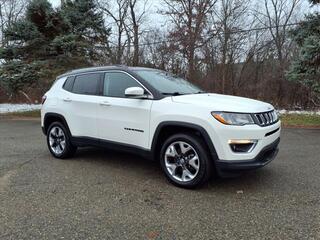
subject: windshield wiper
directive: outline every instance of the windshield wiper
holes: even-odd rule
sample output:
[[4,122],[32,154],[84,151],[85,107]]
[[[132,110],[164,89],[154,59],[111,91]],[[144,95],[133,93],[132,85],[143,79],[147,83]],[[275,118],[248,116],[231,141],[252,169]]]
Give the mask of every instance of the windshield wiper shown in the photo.
[[166,92],[162,92],[163,95],[168,95],[175,96],[184,95],[184,93],[176,92],[170,93]]

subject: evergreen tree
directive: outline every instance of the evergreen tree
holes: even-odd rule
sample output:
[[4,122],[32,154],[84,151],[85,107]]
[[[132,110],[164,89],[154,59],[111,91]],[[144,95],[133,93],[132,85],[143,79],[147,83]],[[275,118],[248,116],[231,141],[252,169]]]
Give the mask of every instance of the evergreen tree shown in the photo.
[[[288,79],[294,81],[299,82],[310,88],[318,97],[320,94],[320,13],[314,13],[306,16],[306,20],[301,23],[297,28],[292,31],[292,36],[294,40],[299,47],[299,56],[293,61],[287,74]],[[311,3],[319,3],[319,0],[315,0]]]
[[67,42],[70,43],[71,38],[74,43],[78,43],[82,50],[82,56],[86,56],[91,60],[95,60],[97,56],[97,48],[102,47],[108,47],[107,37],[109,34],[110,29],[106,29],[104,25],[103,13],[101,11],[97,11],[97,6],[94,0],[66,0],[63,5],[61,9],[62,14],[67,23],[69,27],[69,34],[63,36],[59,41],[64,42],[67,38]]
[[5,63],[0,68],[0,84],[10,93],[14,94],[24,88],[37,85],[42,87],[48,84],[45,79],[52,79],[57,75],[69,69],[88,65],[98,58],[99,54],[98,47],[107,47],[109,30],[105,29],[102,13],[99,12],[94,0],[67,0],[63,6],[58,9],[54,9],[48,0],[32,0],[27,7],[24,17],[8,28],[4,32],[8,45],[0,50],[0,59],[4,59]]

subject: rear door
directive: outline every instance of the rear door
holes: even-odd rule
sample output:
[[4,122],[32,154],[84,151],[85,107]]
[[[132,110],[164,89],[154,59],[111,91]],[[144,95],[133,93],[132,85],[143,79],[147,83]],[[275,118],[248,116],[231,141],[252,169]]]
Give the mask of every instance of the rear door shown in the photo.
[[65,112],[64,114],[72,135],[80,137],[87,137],[98,138],[97,129],[97,111],[99,96],[99,86],[100,86],[103,74],[101,73],[88,73],[75,76],[71,83],[67,80],[64,87],[65,91],[61,100],[62,108]]
[[152,99],[136,99],[125,97],[125,89],[131,87],[142,87],[149,94],[147,90],[136,80],[132,76],[125,72],[121,71],[110,71],[105,73],[103,81],[103,96],[100,97],[99,102],[99,107],[97,113],[98,129],[99,135],[101,139],[126,144],[138,146],[144,148],[148,148],[149,132],[149,126],[150,114],[152,103]]

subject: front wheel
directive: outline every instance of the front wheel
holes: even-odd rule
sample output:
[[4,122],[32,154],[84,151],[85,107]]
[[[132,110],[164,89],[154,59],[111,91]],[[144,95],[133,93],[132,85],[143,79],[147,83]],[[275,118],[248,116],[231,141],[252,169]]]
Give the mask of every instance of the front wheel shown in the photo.
[[47,144],[49,149],[51,153],[54,157],[63,159],[66,158],[73,156],[76,151],[77,148],[74,146],[72,144],[67,130],[63,124],[59,122],[53,122],[49,127],[47,133]]
[[167,139],[164,144],[160,152],[160,156],[161,166],[165,174],[169,181],[176,185],[180,187],[189,188],[194,188],[203,184],[208,181],[212,174],[212,164],[208,152],[206,145],[200,137],[194,134],[175,134]]

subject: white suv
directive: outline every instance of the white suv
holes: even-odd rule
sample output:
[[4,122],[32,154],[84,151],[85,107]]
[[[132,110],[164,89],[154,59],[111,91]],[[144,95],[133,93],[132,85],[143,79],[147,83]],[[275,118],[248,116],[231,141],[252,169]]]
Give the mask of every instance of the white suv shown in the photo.
[[87,146],[100,146],[129,151],[159,161],[166,176],[171,182],[179,186],[190,188],[203,184],[214,173],[221,176],[238,174],[242,170],[254,169],[264,166],[274,159],[278,151],[278,144],[280,140],[280,122],[272,105],[262,102],[245,98],[203,92],[197,87],[181,78],[160,70],[147,68],[119,66],[109,66],[75,70],[59,76],[54,84],[44,97],[41,113],[41,123],[43,131],[47,138],[48,147],[53,156],[57,158],[66,158],[72,156],[78,147]]

